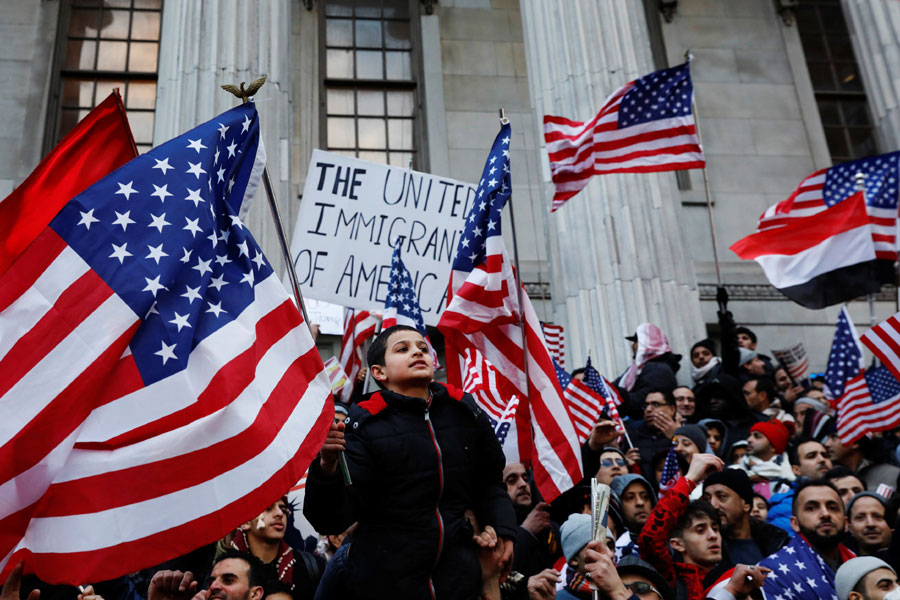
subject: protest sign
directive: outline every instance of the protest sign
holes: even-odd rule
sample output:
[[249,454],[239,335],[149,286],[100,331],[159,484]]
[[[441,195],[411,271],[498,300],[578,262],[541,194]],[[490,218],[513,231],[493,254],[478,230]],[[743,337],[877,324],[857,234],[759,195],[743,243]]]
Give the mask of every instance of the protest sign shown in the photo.
[[794,381],[800,381],[804,379],[808,376],[809,368],[808,354],[804,344],[801,341],[791,346],[783,349],[772,349],[772,352],[778,362],[787,370]]
[[[343,335],[344,329],[343,319],[344,311],[342,306],[309,298],[304,298],[305,306],[311,323],[318,324],[322,334]],[[290,286],[289,282],[285,286],[288,290]]]
[[382,311],[390,280],[391,260],[394,245],[401,241],[404,260],[410,272],[426,324],[435,326],[445,305],[451,264],[465,217],[477,192],[474,185],[432,175],[315,150],[312,156],[291,246],[293,260],[303,296],[353,308]]

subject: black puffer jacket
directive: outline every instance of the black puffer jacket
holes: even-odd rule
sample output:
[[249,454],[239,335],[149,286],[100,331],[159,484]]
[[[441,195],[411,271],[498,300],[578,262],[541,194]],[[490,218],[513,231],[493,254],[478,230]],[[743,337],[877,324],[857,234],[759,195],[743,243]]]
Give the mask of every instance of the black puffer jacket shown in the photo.
[[469,395],[439,384],[432,384],[433,399],[427,411],[425,401],[387,391],[376,392],[359,404],[351,406],[346,425],[346,457],[353,484],[345,488],[339,473],[326,479],[316,458],[310,468],[305,495],[304,515],[321,534],[340,533],[355,521],[359,522],[347,559],[347,583],[354,598],[432,598],[431,585],[436,598],[476,598],[481,588],[481,570],[471,528],[463,513],[471,508],[482,528],[491,524],[500,536],[515,539],[517,529],[513,508],[501,479],[505,458],[485,415]]

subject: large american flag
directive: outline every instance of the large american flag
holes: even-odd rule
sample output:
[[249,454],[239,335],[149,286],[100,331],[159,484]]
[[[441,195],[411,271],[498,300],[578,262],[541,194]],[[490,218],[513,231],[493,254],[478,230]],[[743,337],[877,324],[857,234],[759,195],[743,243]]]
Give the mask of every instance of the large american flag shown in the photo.
[[[765,598],[772,600],[804,600],[837,599],[835,592],[835,573],[824,561],[820,555],[812,549],[802,535],[795,535],[788,544],[773,554],[763,559],[759,564],[771,570],[765,580],[763,589]],[[843,563],[855,556],[842,546],[838,546]]]
[[43,581],[74,584],[108,579],[153,565],[215,540],[260,511],[299,479],[321,444],[332,418],[330,384],[306,324],[239,216],[256,190],[265,160],[255,105],[247,102],[129,162],[72,199],[0,279],[0,400],[6,416],[0,423],[0,564],[6,572],[21,558]]
[[350,396],[363,363],[363,348],[366,341],[374,335],[378,323],[377,318],[367,311],[359,311],[345,307],[344,312],[344,331],[342,339],[341,353],[339,360],[341,367],[348,377],[349,385],[342,388],[338,395],[340,400],[346,403],[350,402]]
[[398,324],[416,328],[426,340],[433,360],[433,367],[436,369],[440,368],[436,351],[431,343],[422,315],[420,305],[411,275],[402,260],[401,252],[402,238],[396,245],[393,251],[389,285],[384,307],[384,313],[382,324],[383,330]]
[[[525,290],[521,290],[521,308],[513,268],[506,253],[501,231],[501,211],[511,195],[509,152],[511,129],[506,122],[495,139],[461,236],[453,263],[448,294],[448,304],[438,325],[446,340],[448,380],[452,385],[461,386],[466,349],[478,350],[496,367],[501,376],[516,391],[520,401],[516,416],[518,456],[506,455],[509,461],[524,461],[533,467],[537,484],[543,497],[549,502],[581,480],[582,474],[578,439],[555,376],[552,360],[544,342],[538,319]],[[525,340],[519,323],[520,315],[524,322]]]
[[605,102],[596,116],[588,122],[573,121],[559,116],[544,115],[544,130],[552,177],[555,188],[551,211],[555,211],[567,200],[584,188],[593,174],[670,171],[705,167],[705,162],[698,138],[692,109],[693,91],[688,62],[680,65],[651,73],[628,83],[615,91]]
[[830,399],[838,399],[843,393],[847,381],[861,373],[864,365],[862,349],[860,340],[846,307],[842,307],[838,317],[836,328],[825,373],[825,394]]
[[862,172],[865,176],[865,189],[866,205],[877,258],[893,261],[897,260],[896,223],[898,208],[898,189],[900,151],[887,154],[855,160],[817,171],[806,177],[787,199],[770,207],[760,216],[757,231],[781,227],[802,218],[817,214],[853,195],[857,190],[855,175]]
[[837,405],[837,431],[843,445],[849,445],[868,433],[890,430],[900,425],[900,383],[885,366],[875,366],[847,381],[844,394],[839,398]]

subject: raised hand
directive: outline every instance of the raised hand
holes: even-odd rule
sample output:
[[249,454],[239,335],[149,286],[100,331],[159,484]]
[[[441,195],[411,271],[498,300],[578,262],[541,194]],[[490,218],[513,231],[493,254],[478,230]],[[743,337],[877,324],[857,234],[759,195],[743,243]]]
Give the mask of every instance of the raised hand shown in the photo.
[[329,476],[334,475],[336,471],[340,454],[345,448],[345,442],[344,433],[345,427],[344,423],[332,423],[330,427],[327,435],[320,450],[320,465],[324,473]]
[[693,454],[686,478],[697,484],[701,482],[713,472],[720,471],[724,468],[724,463],[722,459],[712,454],[703,453]]

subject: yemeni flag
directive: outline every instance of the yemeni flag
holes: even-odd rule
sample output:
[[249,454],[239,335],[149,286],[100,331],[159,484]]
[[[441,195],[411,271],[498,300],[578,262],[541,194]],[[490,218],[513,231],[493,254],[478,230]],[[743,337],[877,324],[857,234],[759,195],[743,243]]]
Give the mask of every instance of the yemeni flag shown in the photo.
[[883,281],[876,256],[872,232],[862,191],[815,215],[794,220],[788,225],[755,233],[735,243],[731,248],[742,260],[754,259],[760,264],[771,284],[790,299],[807,308],[818,309],[840,303],[879,290]]

